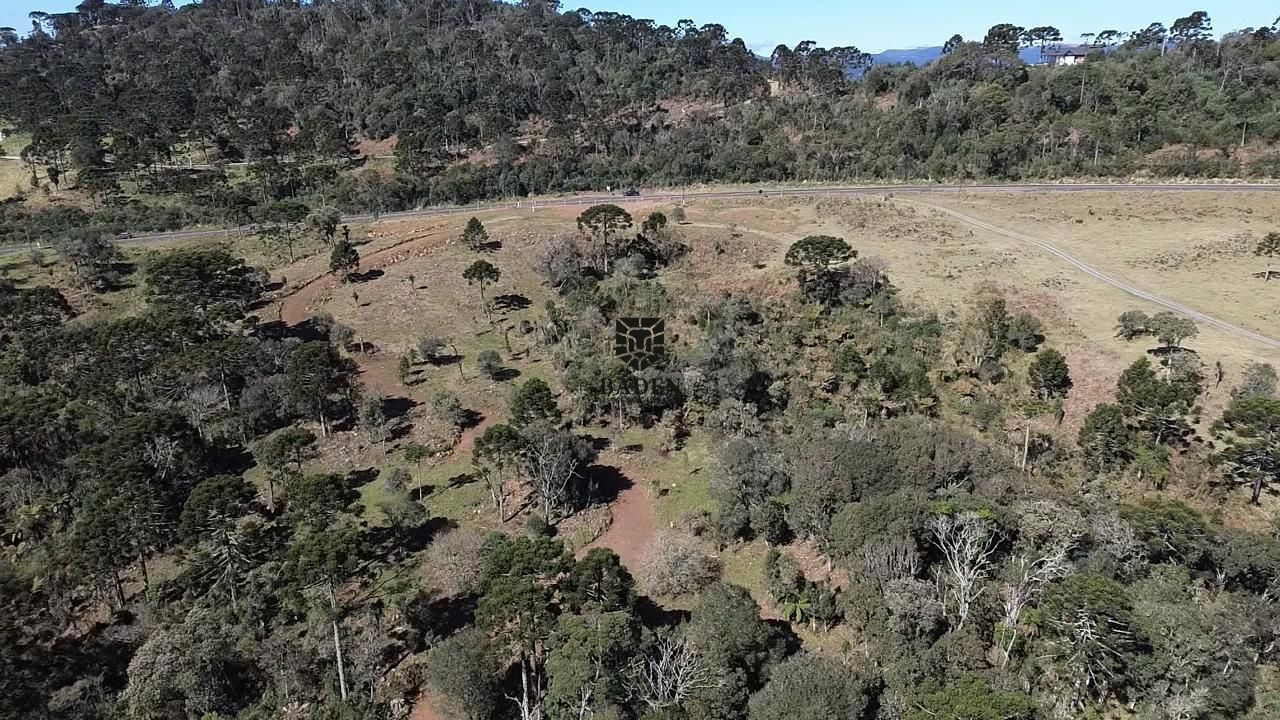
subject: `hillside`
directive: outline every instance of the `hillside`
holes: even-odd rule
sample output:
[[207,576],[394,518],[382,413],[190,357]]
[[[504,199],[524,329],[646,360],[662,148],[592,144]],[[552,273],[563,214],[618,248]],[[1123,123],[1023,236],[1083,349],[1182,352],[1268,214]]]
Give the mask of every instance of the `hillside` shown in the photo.
[[[1113,43],[1107,57],[1072,68],[1029,67],[1017,58],[1024,41],[1014,25],[998,25],[980,42],[958,42],[946,57],[922,67],[873,65],[859,81],[844,72],[868,59],[856,48],[780,47],[766,63],[716,25],[667,27],[609,12],[557,12],[555,3],[366,3],[353,0],[299,5],[239,0],[168,8],[108,3],[46,18],[41,33],[0,43],[0,115],[31,141],[24,153],[35,181],[13,179],[22,201],[0,205],[0,239],[55,237],[70,230],[117,234],[196,224],[230,225],[301,220],[308,206],[327,204],[344,211],[401,209],[426,204],[615,187],[773,181],[1029,180],[1068,177],[1274,177],[1280,164],[1276,115],[1279,40],[1270,28],[1211,40],[1207,18],[1192,15],[1171,31],[1155,25]],[[1175,49],[1161,55],[1158,42],[1168,35]]]
[[[1280,697],[1280,185],[1263,183],[1280,169],[1280,41],[1271,27],[1212,40],[1203,13],[1110,41],[1111,51],[1074,68],[1026,67],[1019,48],[1053,29],[1002,25],[920,67],[874,64],[856,48],[780,47],[766,63],[716,25],[664,27],[607,12],[563,11],[555,0],[209,0],[181,7],[88,0],[25,39],[0,34],[0,117],[6,117],[0,219],[0,385],[0,720],[1277,720]],[[1110,178],[1213,176],[1224,182],[1003,184],[1004,180]],[[392,210],[494,197],[507,201],[391,214]],[[838,188],[836,180],[922,183]],[[199,231],[128,237],[193,224]]]

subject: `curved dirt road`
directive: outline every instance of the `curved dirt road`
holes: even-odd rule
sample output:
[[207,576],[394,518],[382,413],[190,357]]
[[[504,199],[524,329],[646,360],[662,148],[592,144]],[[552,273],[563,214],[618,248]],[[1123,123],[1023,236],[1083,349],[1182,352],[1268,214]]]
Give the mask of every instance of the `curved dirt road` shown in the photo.
[[1228,333],[1276,349],[1280,350],[1280,341],[1257,332],[1226,322],[1178,302],[1155,294],[1117,279],[1094,267],[1049,242],[997,226],[979,219],[951,209],[930,203],[912,200],[901,200],[907,203],[935,210],[972,226],[1037,247],[1066,262],[1093,278],[1133,296],[1152,303]]
[[[958,192],[1002,191],[1011,192],[1189,192],[1193,191],[1236,192],[1263,191],[1280,192],[1280,184],[1236,183],[1087,183],[1046,184],[906,185],[814,186],[809,187],[682,191],[669,188],[633,196],[592,193],[569,196],[525,199],[512,202],[495,202],[466,205],[444,205],[386,213],[365,213],[343,216],[339,222],[354,223],[501,210],[527,210],[531,212],[546,208],[584,206],[602,203],[618,204],[785,197],[847,197],[882,194],[940,194]],[[224,238],[237,231],[253,232],[251,225],[237,228],[194,229],[135,235],[118,244],[137,246],[174,241]],[[27,245],[0,246],[0,255],[21,252]]]

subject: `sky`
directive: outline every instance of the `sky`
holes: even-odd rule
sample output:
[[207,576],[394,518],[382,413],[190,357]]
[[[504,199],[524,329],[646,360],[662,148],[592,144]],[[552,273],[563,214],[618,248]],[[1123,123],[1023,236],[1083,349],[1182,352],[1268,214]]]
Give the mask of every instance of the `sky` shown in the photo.
[[[990,26],[1005,21],[1024,26],[1052,25],[1059,28],[1069,42],[1083,33],[1109,29],[1131,31],[1157,21],[1167,24],[1200,8],[1210,13],[1216,33],[1272,23],[1280,9],[1273,0],[1186,0],[1175,5],[1166,0],[1072,0],[1062,3],[1015,0],[872,0],[866,3],[843,0],[611,0],[562,0],[562,7],[569,8],[584,4],[594,10],[611,10],[672,25],[685,17],[699,24],[717,21],[763,56],[780,43],[791,45],[803,40],[812,40],[823,46],[854,45],[867,52],[938,45],[957,32],[969,39],[980,39]],[[31,10],[58,12],[72,10],[80,0],[0,0],[0,25],[24,31],[31,25],[27,15]]]

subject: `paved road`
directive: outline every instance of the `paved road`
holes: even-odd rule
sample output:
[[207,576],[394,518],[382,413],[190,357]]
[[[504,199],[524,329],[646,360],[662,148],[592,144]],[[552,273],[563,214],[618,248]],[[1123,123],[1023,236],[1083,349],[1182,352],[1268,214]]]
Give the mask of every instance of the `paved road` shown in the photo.
[[911,201],[915,204],[936,210],[978,228],[1035,246],[1059,258],[1090,276],[1106,284],[1119,289],[1129,294],[1228,333],[1275,349],[1280,350],[1280,341],[1219,319],[1180,303],[1157,295],[1117,279],[1090,265],[1049,242],[996,226],[979,219],[948,208],[930,203]]

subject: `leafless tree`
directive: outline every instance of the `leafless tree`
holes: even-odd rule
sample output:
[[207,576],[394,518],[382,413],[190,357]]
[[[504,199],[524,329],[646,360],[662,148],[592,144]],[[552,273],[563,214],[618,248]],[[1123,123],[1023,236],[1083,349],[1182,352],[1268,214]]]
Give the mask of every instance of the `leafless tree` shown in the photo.
[[1162,709],[1163,720],[1197,720],[1207,715],[1213,707],[1213,701],[1209,696],[1209,688],[1202,685],[1186,689],[1176,694],[1167,700]]
[[1052,623],[1061,636],[1052,645],[1057,651],[1045,657],[1061,664],[1062,671],[1060,675],[1070,684],[1070,703],[1073,709],[1079,710],[1089,697],[1105,697],[1115,676],[1110,666],[1113,659],[1120,656],[1120,650],[1114,646],[1113,639],[1123,641],[1131,635],[1129,630],[1116,621],[1106,618],[1099,620],[1082,609],[1072,618]]
[[162,436],[156,436],[148,440],[143,450],[145,460],[157,471],[158,481],[166,481],[170,473],[177,469],[182,453],[182,449],[179,443],[174,439]]
[[943,620],[945,609],[934,584],[912,577],[907,577],[889,581],[883,586],[885,605],[892,614],[891,624],[895,631],[908,638],[917,638],[931,635]]
[[865,576],[873,580],[882,588],[892,581],[913,578],[919,574],[920,559],[919,552],[913,540],[904,537],[884,540],[872,540],[863,545],[858,552],[863,568]]
[[691,643],[684,637],[660,636],[652,653],[636,657],[631,663],[625,683],[630,699],[638,699],[653,710],[675,706],[681,703],[695,692],[716,687],[719,683]]
[[947,592],[955,602],[957,618],[956,629],[962,627],[973,603],[986,590],[980,584],[990,570],[993,556],[999,544],[999,537],[991,522],[981,517],[975,512],[970,511],[957,514],[935,516],[928,524],[934,543],[943,554],[947,572]]
[[221,400],[221,394],[217,386],[210,384],[202,384],[192,387],[186,395],[182,404],[187,418],[204,440],[210,440],[209,423],[222,413]]
[[580,454],[578,450],[579,440],[570,433],[564,431],[550,430],[529,433],[524,456],[524,470],[533,486],[534,494],[541,506],[543,517],[550,521],[555,513],[564,508],[572,497],[570,492],[573,482],[578,479]]
[[721,569],[718,559],[707,554],[698,540],[691,536],[674,533],[664,533],[655,539],[642,561],[641,573],[650,592],[661,595],[678,595],[698,592],[717,579]]
[[434,540],[427,550],[427,564],[432,576],[448,593],[466,593],[474,590],[483,570],[485,537],[481,533],[469,528],[458,528],[447,531]]
[[1020,554],[1011,561],[1011,578],[1005,589],[1003,631],[999,645],[1001,656],[1001,666],[1007,666],[1018,636],[1018,628],[1021,614],[1025,607],[1037,597],[1048,583],[1066,575],[1070,569],[1067,559],[1069,545],[1061,545],[1038,556]]
[[1038,499],[1018,503],[1014,507],[1020,545],[1025,545],[1032,549],[1040,550],[1052,548],[1063,545],[1073,545],[1087,532],[1088,524],[1082,514],[1074,508],[1052,499]]
[[1130,524],[1113,511],[1091,516],[1090,538],[1093,544],[1114,562],[1120,575],[1131,576],[1145,564],[1145,551]]

